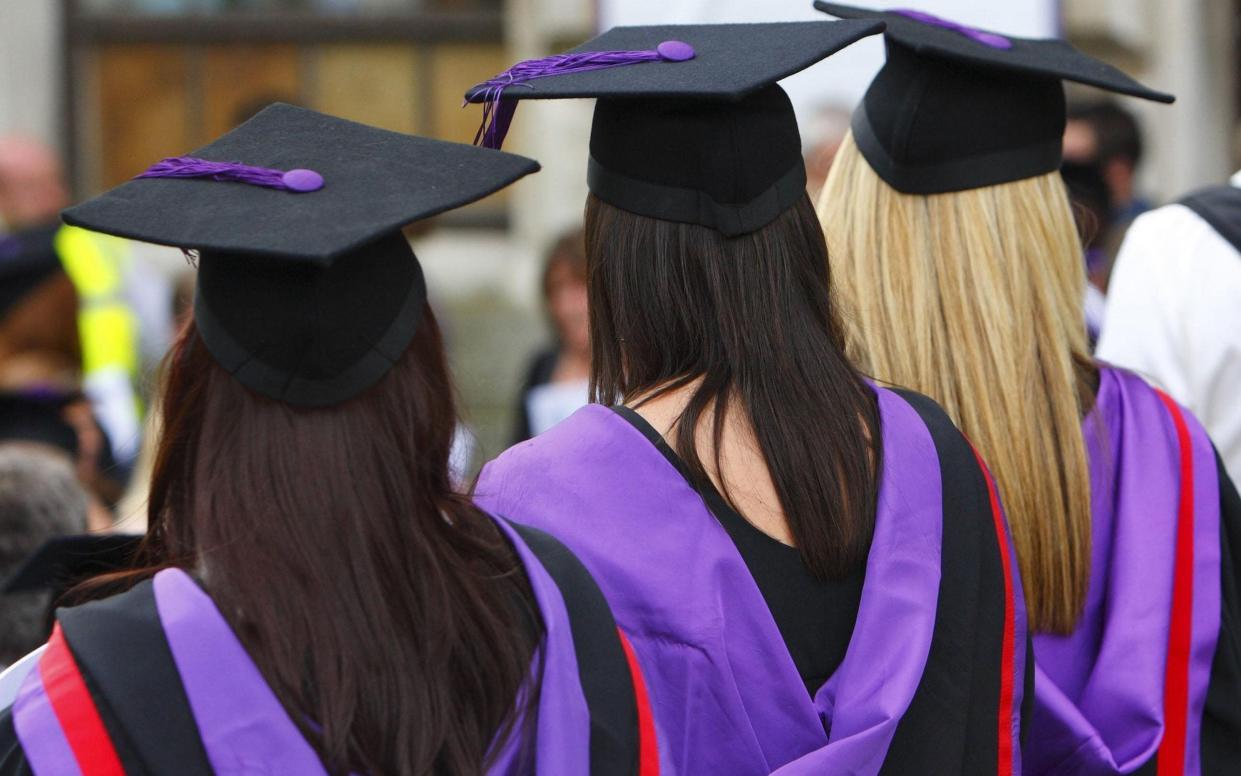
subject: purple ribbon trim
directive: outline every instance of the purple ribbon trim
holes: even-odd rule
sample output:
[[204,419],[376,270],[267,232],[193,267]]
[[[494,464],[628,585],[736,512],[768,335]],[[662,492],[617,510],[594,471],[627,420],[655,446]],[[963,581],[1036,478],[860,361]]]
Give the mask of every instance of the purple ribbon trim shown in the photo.
[[681,41],[664,41],[653,50],[585,52],[553,55],[545,58],[525,60],[479,85],[473,92],[482,95],[483,111],[482,121],[473,143],[493,150],[501,148],[516,109],[515,101],[501,101],[502,94],[507,87],[527,85],[529,81],[545,77],[588,72],[652,61],[679,62],[693,59],[695,55],[693,47]]
[[163,159],[134,178],[208,178],[213,180],[235,182],[298,193],[313,192],[323,187],[324,179],[318,172],[306,169],[296,169],[285,171],[242,164],[234,162],[218,162],[187,156]]
[[940,27],[963,35],[983,45],[996,49],[1007,50],[1013,47],[1012,41],[1007,38],[997,34],[984,31],[942,18],[926,12],[908,9],[897,9],[890,12],[930,25]]

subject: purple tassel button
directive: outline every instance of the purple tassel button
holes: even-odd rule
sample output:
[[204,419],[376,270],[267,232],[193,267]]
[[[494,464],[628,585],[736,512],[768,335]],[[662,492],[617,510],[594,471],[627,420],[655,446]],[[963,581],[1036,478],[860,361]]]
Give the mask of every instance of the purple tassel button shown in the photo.
[[692,59],[696,56],[695,51],[691,45],[682,41],[672,40],[668,40],[659,44],[656,49],[657,52],[663,60],[673,62],[680,62]]
[[287,189],[294,192],[303,193],[316,191],[322,188],[325,182],[322,175],[312,170],[299,168],[283,173],[282,180]]

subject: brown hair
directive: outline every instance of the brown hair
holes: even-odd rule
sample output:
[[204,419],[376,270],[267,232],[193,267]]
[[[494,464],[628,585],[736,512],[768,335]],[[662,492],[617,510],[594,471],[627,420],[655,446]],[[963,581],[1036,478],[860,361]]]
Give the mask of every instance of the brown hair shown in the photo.
[[675,445],[700,488],[710,482],[696,447],[700,419],[711,418],[718,471],[727,409],[734,400],[746,412],[774,485],[788,525],[807,567],[820,578],[844,576],[864,566],[873,532],[880,455],[878,407],[874,393],[845,357],[843,337],[830,292],[826,245],[812,206],[806,196],[770,224],[750,234],[730,239],[711,229],[635,215],[589,196],[586,217],[592,352],[592,395],[600,402],[647,400],[700,381],[678,422]]
[[264,676],[332,773],[480,773],[532,707],[538,692],[520,692],[538,668],[531,663],[541,627],[527,582],[514,553],[490,519],[452,489],[448,461],[456,424],[453,395],[439,328],[428,306],[412,344],[381,382],[346,403],[321,409],[300,410],[250,393],[211,358],[191,321],[169,355],[162,430],[151,486],[146,557],[156,563],[195,569]]

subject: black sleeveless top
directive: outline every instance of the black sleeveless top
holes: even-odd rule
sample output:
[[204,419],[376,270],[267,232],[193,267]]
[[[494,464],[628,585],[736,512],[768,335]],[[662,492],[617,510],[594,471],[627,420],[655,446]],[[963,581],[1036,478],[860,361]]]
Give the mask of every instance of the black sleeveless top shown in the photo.
[[844,658],[857,617],[864,578],[862,571],[839,580],[819,580],[810,573],[796,548],[784,544],[764,533],[739,514],[709,482],[703,487],[694,486],[684,462],[663,438],[641,415],[626,407],[613,407],[614,411],[644,435],[700,494],[708,508],[729,535],[759,588],[809,694],[813,696],[836,670]]

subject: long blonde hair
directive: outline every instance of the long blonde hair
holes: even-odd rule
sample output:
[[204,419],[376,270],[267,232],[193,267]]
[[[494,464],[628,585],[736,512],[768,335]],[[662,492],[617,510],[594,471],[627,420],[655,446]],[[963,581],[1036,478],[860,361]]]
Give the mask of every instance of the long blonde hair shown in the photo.
[[1084,264],[1070,205],[1058,172],[974,190],[928,196],[901,194],[880,179],[861,155],[850,134],[840,148],[816,207],[828,239],[832,277],[840,298],[849,351],[859,368],[879,379],[910,387],[937,399],[994,469],[1002,493],[1023,574],[1031,627],[1040,632],[1070,633],[1084,605],[1090,570],[1091,525],[1089,471],[1081,424],[1084,403],[1089,400],[1090,361],[1083,317]]

